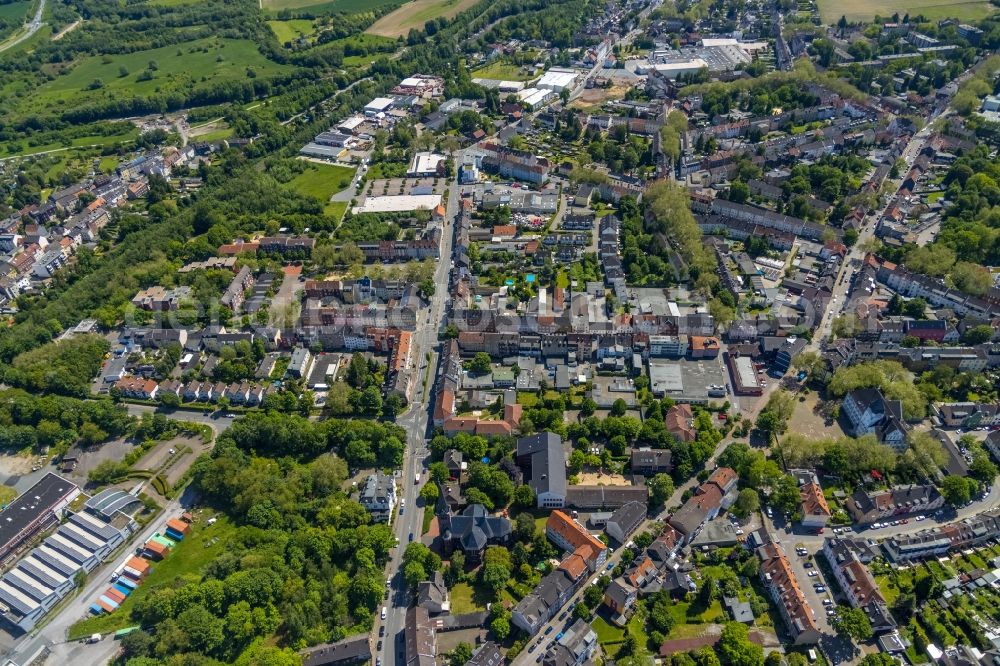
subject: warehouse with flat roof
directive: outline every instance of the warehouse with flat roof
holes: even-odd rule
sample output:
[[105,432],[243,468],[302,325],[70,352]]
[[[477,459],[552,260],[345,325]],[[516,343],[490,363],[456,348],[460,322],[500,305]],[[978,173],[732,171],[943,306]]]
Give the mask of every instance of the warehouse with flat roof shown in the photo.
[[727,361],[732,378],[734,393],[737,395],[761,395],[763,390],[758,380],[756,372],[750,357],[741,356],[737,357],[728,356]]
[[0,615],[11,627],[21,631],[29,631],[62,599],[74,588],[77,574],[94,570],[114,551],[123,545],[139,526],[129,515],[117,511],[108,522],[88,512],[74,513],[68,511],[68,518],[46,539],[0,578]]
[[57,523],[59,519],[59,512],[81,493],[78,486],[54,473],[48,473],[34,485],[10,503],[0,514],[0,560],[4,565],[13,556],[18,548],[44,529]]

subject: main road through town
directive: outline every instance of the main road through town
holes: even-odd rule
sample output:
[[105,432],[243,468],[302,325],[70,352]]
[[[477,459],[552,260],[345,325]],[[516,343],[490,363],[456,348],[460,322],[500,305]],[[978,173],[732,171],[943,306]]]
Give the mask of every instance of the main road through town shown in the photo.
[[[421,485],[426,482],[425,470],[429,453],[426,447],[434,398],[433,386],[439,359],[439,333],[446,324],[448,295],[450,291],[450,269],[455,217],[459,211],[458,182],[452,179],[449,188],[440,251],[440,259],[434,275],[435,292],[427,309],[419,313],[411,344],[411,362],[417,371],[408,409],[396,422],[407,430],[407,440],[401,473],[397,480],[397,492],[401,502],[394,519],[393,532],[400,542],[392,553],[387,568],[388,598],[385,602],[386,617],[383,622],[377,615],[373,639],[374,646],[381,640],[382,650],[376,650],[376,656],[384,665],[395,664],[402,666],[406,661],[403,651],[403,634],[406,608],[411,604],[411,596],[402,577],[402,555],[409,541],[420,541],[422,530],[422,510],[416,505]],[[385,637],[378,636],[378,627],[385,624]]]

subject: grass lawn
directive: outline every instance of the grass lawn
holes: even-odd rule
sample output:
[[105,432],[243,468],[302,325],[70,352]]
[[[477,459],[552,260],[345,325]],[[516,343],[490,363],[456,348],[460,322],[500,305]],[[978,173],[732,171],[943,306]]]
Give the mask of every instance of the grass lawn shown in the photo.
[[693,634],[679,636],[675,633],[685,625],[723,622],[727,619],[720,600],[714,600],[708,608],[699,613],[697,608],[694,604],[684,601],[678,602],[670,607],[670,611],[676,622],[675,627],[670,634],[670,638],[686,637],[690,635],[700,635],[701,630]]
[[[0,156],[5,157],[20,155],[27,156],[62,149],[112,145],[133,140],[138,136],[138,129],[124,133],[107,136],[99,135],[77,137],[68,142],[53,143],[34,146],[27,146],[22,142],[14,141],[10,143],[0,145]],[[9,150],[15,146],[18,150]]]
[[12,27],[16,27],[23,22],[33,4],[30,0],[20,0],[8,4],[0,5],[0,19],[4,19],[6,23],[10,24]]
[[222,127],[200,135],[196,137],[197,141],[213,142],[227,139],[233,135],[234,130],[230,127]]
[[421,535],[426,534],[429,529],[434,517],[434,507],[430,506],[426,506],[423,508],[422,523],[422,528]]
[[266,22],[278,40],[283,44],[297,39],[300,37],[311,37],[315,31],[313,21],[306,19],[292,19],[283,21],[274,20]]
[[335,201],[327,203],[324,209],[325,214],[332,217],[338,221],[338,222],[342,220],[345,214],[350,202],[346,201]]
[[332,195],[348,187],[351,183],[355,172],[354,168],[311,162],[305,162],[306,170],[299,174],[287,184],[298,193],[314,197],[322,202],[327,203]]
[[125,601],[116,612],[81,620],[69,629],[69,641],[96,633],[106,634],[131,625],[130,611],[138,600],[155,593],[158,586],[172,583],[178,579],[196,581],[200,579],[202,569],[226,549],[228,540],[236,528],[224,517],[220,517],[217,522],[209,527],[203,520],[193,524],[189,534],[163,561],[152,565],[151,572],[146,579]]
[[519,391],[517,394],[517,403],[522,405],[526,409],[536,406],[538,402],[538,397],[535,392]]
[[615,646],[614,652],[617,652],[617,646],[623,642],[624,636],[624,630],[607,622],[604,618],[599,615],[592,621],[592,627],[597,635],[598,643],[605,649],[605,653],[611,653],[607,646]]
[[99,165],[99,171],[108,174],[112,173],[116,168],[119,163],[119,158],[116,156],[106,156],[101,158]]
[[559,271],[556,277],[556,287],[561,288],[568,288],[570,285],[570,280],[568,274],[564,271]]
[[450,592],[451,602],[451,613],[458,614],[474,612],[482,610],[474,601],[474,590],[470,584],[463,582],[456,584]]
[[870,21],[876,14],[887,18],[897,11],[901,15],[909,13],[912,18],[922,14],[928,21],[935,21],[946,18],[952,18],[964,21],[977,21],[992,13],[993,9],[989,2],[957,0],[876,0],[872,1],[856,0],[837,1],[833,0],[819,0],[818,5],[823,22],[832,25],[844,14],[849,21]]
[[518,66],[514,64],[500,60],[498,60],[481,68],[471,71],[470,75],[474,78],[492,79],[514,81],[526,81],[534,78],[534,74],[528,74]]
[[390,13],[382,17],[366,30],[367,33],[391,37],[406,36],[411,28],[422,30],[427,21],[441,17],[452,18],[461,12],[475,5],[478,0],[412,0]]
[[[120,98],[124,95],[139,96],[187,90],[226,81],[247,80],[247,69],[252,68],[257,76],[266,77],[290,71],[292,67],[267,60],[252,41],[217,38],[205,39],[128,54],[86,57],[73,62],[47,65],[44,69],[55,78],[39,87],[29,100],[33,108],[47,108],[57,112],[65,108]],[[140,80],[151,60],[156,62],[156,68],[150,80]]]
[[262,0],[263,10],[275,12],[285,9],[309,8],[311,13],[340,12],[351,13],[369,11],[383,7],[399,5],[402,0]]

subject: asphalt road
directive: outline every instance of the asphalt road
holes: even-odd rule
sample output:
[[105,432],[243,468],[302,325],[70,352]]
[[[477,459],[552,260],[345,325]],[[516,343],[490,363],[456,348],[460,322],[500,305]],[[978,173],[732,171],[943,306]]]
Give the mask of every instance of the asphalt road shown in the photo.
[[89,616],[89,607],[96,597],[109,585],[111,572],[123,561],[131,556],[137,544],[143,543],[162,527],[165,520],[179,513],[181,507],[191,505],[190,492],[184,492],[181,497],[167,503],[162,513],[144,529],[139,531],[111,561],[92,572],[82,590],[41,628],[23,637],[6,657],[21,665],[46,646],[51,654],[45,663],[54,665],[71,664],[103,664],[118,650],[118,644],[109,637],[95,644],[85,644],[67,641],[66,636],[71,625]]
[[40,28],[43,24],[42,18],[46,4],[46,0],[41,0],[35,14],[29,23],[24,26],[12,37],[0,44],[0,52],[5,51],[19,44],[33,36]]
[[[426,355],[438,347],[438,332],[445,326],[454,226],[453,221],[459,210],[459,188],[457,180],[450,185],[440,251],[441,258],[434,274],[435,293],[431,299],[429,308],[418,315],[418,323],[411,342],[412,353],[411,362],[418,368],[408,411],[397,419],[397,424],[407,430],[407,445],[404,455],[401,475],[397,477],[398,493],[403,503],[395,518],[393,531],[400,544],[393,552],[386,569],[388,598],[385,602],[386,618],[375,622],[372,639],[377,658],[385,665],[394,664],[401,666],[405,663],[403,636],[406,609],[410,604],[412,595],[406,588],[402,575],[402,555],[410,541],[419,542],[421,538],[423,509],[417,505],[421,485],[425,483],[429,452],[426,447],[429,431],[428,427],[434,398],[433,389],[428,392],[424,403],[424,381],[434,382],[440,354],[432,354],[433,364],[426,361]],[[378,636],[381,625],[385,627],[384,636]],[[377,649],[378,641],[382,641],[382,650]],[[416,480],[417,472],[421,475],[419,484]]]
[[[897,191],[910,168],[924,146],[931,133],[931,125],[936,118],[932,117],[924,128],[915,134],[905,148],[902,157],[908,167],[892,182],[893,188],[884,205],[866,217],[860,230],[858,240],[849,251],[843,262],[836,278],[830,303],[825,312],[808,348],[812,350],[818,350],[821,342],[827,339],[831,333],[833,319],[846,309],[851,282],[850,276],[857,271],[851,265],[853,261],[862,261],[865,255],[864,247],[867,241],[873,237],[879,220],[894,200]],[[945,111],[940,117],[947,116],[950,111]]]

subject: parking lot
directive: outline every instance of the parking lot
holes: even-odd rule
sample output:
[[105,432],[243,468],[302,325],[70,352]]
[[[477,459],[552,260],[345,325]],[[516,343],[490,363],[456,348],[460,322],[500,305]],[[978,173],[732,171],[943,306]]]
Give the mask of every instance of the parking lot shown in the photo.
[[[798,542],[787,544],[786,553],[795,576],[813,613],[814,619],[821,633],[828,634],[836,633],[830,625],[830,620],[826,610],[833,607],[833,595],[822,573],[816,563],[816,559],[822,555],[807,549]],[[817,585],[821,585],[825,590],[818,591]],[[831,602],[826,604],[827,599]]]

